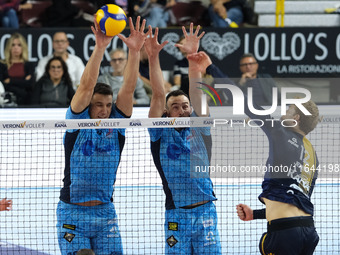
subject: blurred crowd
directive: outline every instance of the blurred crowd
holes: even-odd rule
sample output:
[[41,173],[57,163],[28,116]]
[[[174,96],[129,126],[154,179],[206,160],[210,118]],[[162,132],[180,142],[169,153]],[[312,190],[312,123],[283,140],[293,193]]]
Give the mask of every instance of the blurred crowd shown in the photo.
[[[0,107],[68,107],[80,81],[81,76],[85,67],[82,59],[67,50],[70,45],[66,33],[62,31],[64,27],[88,27],[92,24],[95,11],[103,5],[113,3],[122,7],[129,17],[135,18],[141,16],[146,19],[148,25],[161,28],[172,26],[179,26],[186,25],[193,21],[197,24],[218,27],[237,27],[247,22],[251,23],[254,16],[254,12],[247,13],[247,8],[251,8],[251,4],[246,0],[213,0],[191,1],[159,0],[113,0],[109,1],[61,0],[51,0],[29,1],[15,0],[11,1],[0,0],[0,14],[2,27],[15,28],[32,26],[53,27],[61,29],[53,35],[53,53],[40,59],[37,63],[30,62],[27,42],[24,36],[14,30],[10,37],[6,42],[4,54],[4,59],[0,60]],[[123,83],[123,75],[127,59],[127,52],[121,48],[117,48],[109,53],[110,57],[110,68],[98,77],[98,82],[103,82],[110,85],[116,95]],[[151,96],[148,61],[144,50],[142,48],[140,59],[140,73],[134,96],[134,105],[149,105]],[[184,55],[182,60],[178,60],[171,71],[171,79],[165,79],[165,90],[169,92],[177,89],[188,90],[188,63],[185,52],[180,52]],[[264,87],[257,82],[247,83],[247,81],[257,78],[258,65],[255,57],[251,55],[247,59],[249,63],[241,63],[240,70],[243,74],[239,84],[240,88],[254,87],[262,102],[271,95],[265,95],[261,91]],[[44,12],[34,20],[28,20],[26,15],[42,11],[36,6],[37,2],[44,4]],[[177,43],[184,43],[183,37]],[[203,74],[208,78],[212,74]],[[221,77],[228,77],[224,73]]]

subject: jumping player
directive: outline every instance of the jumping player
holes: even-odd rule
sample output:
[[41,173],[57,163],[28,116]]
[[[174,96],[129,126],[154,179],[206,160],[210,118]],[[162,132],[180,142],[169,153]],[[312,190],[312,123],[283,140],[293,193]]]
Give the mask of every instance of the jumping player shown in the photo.
[[[91,249],[98,255],[123,254],[122,244],[117,221],[117,216],[112,202],[113,186],[116,178],[116,174],[125,140],[125,131],[121,129],[82,129],[80,130],[67,130],[64,138],[65,156],[64,185],[61,191],[57,211],[57,224],[59,247],[63,255],[74,254],[81,249]],[[140,18],[138,16],[135,29],[131,18],[129,19],[130,35],[127,39],[122,35],[117,36],[129,47],[129,57],[124,75],[124,82],[118,94],[117,101],[112,103],[112,90],[109,85],[100,83],[96,84],[99,72],[100,65],[106,49],[113,37],[107,37],[99,29],[95,20],[94,22],[95,27],[90,27],[96,38],[95,47],[82,75],[80,85],[75,94],[66,115],[66,119],[94,119],[117,118],[129,118],[132,114],[134,90],[139,71],[139,62],[140,50],[144,43],[146,36],[144,32],[145,19],[140,26]]]
[[[319,241],[319,237],[315,229],[313,219],[314,207],[310,200],[317,177],[317,168],[319,164],[316,153],[311,143],[306,137],[316,126],[319,120],[319,113],[318,108],[314,102],[310,101],[302,104],[312,115],[305,115],[299,108],[294,105],[289,106],[285,116],[280,117],[287,127],[283,127],[280,121],[273,121],[273,126],[271,121],[266,121],[262,128],[269,140],[269,156],[266,164],[267,168],[262,185],[262,192],[259,196],[259,200],[265,204],[266,208],[261,210],[253,210],[248,206],[244,204],[240,204],[236,206],[239,218],[244,221],[249,221],[255,219],[268,219],[267,232],[262,235],[259,245],[261,254],[266,255],[272,254],[279,255],[312,255]],[[252,114],[246,105],[246,114],[250,117],[255,119],[270,120],[271,116],[259,116]],[[269,170],[275,168],[279,169],[286,166],[289,171],[278,172]]]
[[[165,226],[165,254],[221,254],[220,238],[217,228],[217,216],[214,202],[216,198],[213,191],[213,185],[208,173],[195,176],[194,171],[195,165],[209,165],[211,145],[210,128],[150,128],[151,149],[154,162],[161,177],[166,198]],[[162,117],[178,117],[203,116],[201,106],[202,91],[196,88],[201,78],[201,72],[211,63],[207,63],[204,53],[197,53],[200,38],[205,34],[199,34],[199,25],[193,34],[193,24],[191,24],[189,35],[183,26],[183,30],[186,40],[185,44],[176,46],[187,52],[189,61],[190,101],[188,95],[179,90],[171,92],[165,97],[164,82],[159,62],[159,53],[166,43],[160,45],[157,41],[158,29],[156,28],[155,35],[148,38],[145,43],[145,49],[148,55],[150,70],[150,81],[152,89],[152,95],[149,113],[149,118]]]

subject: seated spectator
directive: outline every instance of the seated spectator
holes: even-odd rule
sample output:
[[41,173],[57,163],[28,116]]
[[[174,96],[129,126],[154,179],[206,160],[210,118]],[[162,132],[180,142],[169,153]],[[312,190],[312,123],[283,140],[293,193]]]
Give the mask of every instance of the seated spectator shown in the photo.
[[45,72],[43,76],[39,79],[34,88],[31,99],[31,104],[36,106],[49,107],[68,107],[75,92],[73,89],[72,84],[66,63],[65,63],[61,57],[52,57],[48,62],[45,68]]
[[52,5],[47,8],[45,12],[45,16],[44,20],[43,25],[47,27],[87,27],[93,23],[83,16],[83,10],[79,9],[78,7],[71,3],[71,0],[52,0]]
[[22,106],[29,104],[29,95],[33,86],[34,82],[34,63],[28,62],[28,47],[25,38],[21,34],[17,33],[13,33],[6,43],[5,50],[5,58],[2,62],[0,70],[1,74],[0,76],[0,80],[3,84],[6,92],[11,92],[15,96],[17,105]]
[[134,9],[134,13],[138,16],[138,15],[146,19],[147,21],[147,25],[151,25],[153,28],[157,27],[162,28],[166,28],[169,20],[169,17],[168,8],[176,4],[175,0],[138,0],[140,1],[135,1]]
[[223,28],[228,27],[238,27],[242,22],[243,24],[244,18],[242,8],[244,0],[211,0],[211,5],[209,8],[209,15],[211,20],[214,27],[219,27]]
[[[240,60],[240,70],[242,74],[240,79],[238,83],[241,88],[246,92],[248,87],[253,88],[253,96],[254,100],[259,106],[268,105],[272,105],[272,89],[276,86],[275,82],[269,74],[263,74],[257,72],[259,67],[258,63],[253,54],[247,53],[242,56]],[[280,94],[278,97],[278,103],[280,98]]]
[[67,49],[69,45],[69,41],[65,32],[56,32],[53,36],[53,45],[54,53],[40,59],[36,68],[36,80],[40,79],[45,72],[45,68],[47,63],[52,57],[57,56],[61,57],[67,64],[69,74],[72,81],[74,90],[76,90],[77,86],[79,85],[81,76],[85,68],[82,60],[78,56],[68,53]]
[[19,27],[19,23],[18,12],[19,12],[24,9],[29,9],[33,8],[31,3],[27,3],[26,4],[27,0],[11,0],[13,1],[5,0],[0,0],[0,14],[2,27],[18,29]]
[[[150,83],[149,68],[148,56],[145,50],[144,46],[143,46],[140,51],[140,66],[139,70],[140,74],[140,78],[144,83],[144,88],[146,91],[150,99],[151,99],[152,91]],[[169,82],[165,80],[164,83],[165,91],[166,93],[170,92],[172,88],[172,84]]]
[[[107,84],[111,86],[113,91],[113,101],[115,101],[117,97],[119,90],[123,84],[123,74],[126,66],[127,60],[127,53],[123,48],[118,48],[109,52],[111,59],[110,63],[113,71],[113,73],[107,72],[99,76],[98,81],[99,83],[103,83]],[[149,104],[150,100],[143,86],[143,81],[138,77],[136,87],[134,94],[134,105],[139,104],[145,105]]]

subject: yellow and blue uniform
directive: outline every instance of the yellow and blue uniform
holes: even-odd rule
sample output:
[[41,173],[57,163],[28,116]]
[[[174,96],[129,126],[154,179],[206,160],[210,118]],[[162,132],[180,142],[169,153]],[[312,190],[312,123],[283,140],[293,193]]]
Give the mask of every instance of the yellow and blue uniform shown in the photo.
[[[165,231],[166,244],[165,247],[166,254],[221,254],[220,238],[217,228],[217,217],[215,205],[212,201],[216,200],[213,190],[213,185],[208,173],[197,173],[194,166],[208,166],[210,162],[211,142],[210,128],[184,128],[176,130],[175,128],[150,128],[149,132],[151,140],[151,149],[154,161],[162,180],[163,188],[166,196]],[[203,202],[207,202],[199,206],[189,206]]]
[[[118,254],[122,254],[122,246],[117,217],[112,201],[113,191],[113,186],[115,182],[117,170],[125,141],[125,129],[79,129],[77,130],[67,130],[64,137],[65,158],[64,185],[60,193],[60,199],[57,210],[57,225],[59,246],[63,255],[75,254],[80,249],[93,249],[97,255]],[[72,111],[70,106],[66,114],[66,119],[90,119],[89,108],[77,114]],[[114,104],[109,118],[127,118]],[[95,206],[82,206],[75,204],[94,200],[101,201],[102,204]]]
[[259,196],[261,203],[263,198],[293,205],[311,216],[285,218],[274,220],[268,223],[268,232],[263,234],[260,243],[260,248],[261,254],[289,255],[307,255],[312,254],[318,242],[319,238],[314,226],[313,217],[314,211],[314,207],[310,200],[318,174],[317,169],[319,165],[318,159],[315,151],[311,143],[306,137],[283,126],[280,121],[269,121],[271,116],[261,116],[255,115],[249,111],[248,107],[245,106],[246,114],[253,119],[261,119],[264,124],[261,128],[268,137],[269,145],[269,156],[266,164],[267,168],[262,185],[262,192]]

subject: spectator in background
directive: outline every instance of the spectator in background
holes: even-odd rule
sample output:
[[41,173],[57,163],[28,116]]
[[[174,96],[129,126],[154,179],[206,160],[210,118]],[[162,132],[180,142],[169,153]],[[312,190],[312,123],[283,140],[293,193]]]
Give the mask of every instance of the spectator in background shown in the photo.
[[37,105],[45,107],[68,107],[75,92],[73,89],[72,84],[66,63],[65,63],[61,57],[56,56],[50,59],[45,68],[45,73],[38,81],[34,88],[32,95],[31,102],[33,105]]
[[66,63],[68,68],[68,72],[72,81],[73,89],[76,90],[80,82],[80,78],[83,72],[85,67],[82,61],[78,56],[68,53],[67,50],[69,43],[67,36],[65,32],[56,32],[53,37],[53,45],[54,53],[41,59],[40,60],[36,68],[36,80],[40,79],[45,72],[45,68],[47,63],[52,57],[57,56],[61,57]]
[[5,58],[2,62],[2,66],[0,69],[2,73],[0,76],[2,80],[1,81],[5,87],[5,91],[13,93],[16,98],[16,103],[20,106],[25,105],[29,103],[29,95],[33,86],[34,82],[34,64],[28,61],[28,48],[26,40],[20,33],[13,33],[6,43],[5,50]]
[[[257,72],[259,67],[258,63],[253,54],[247,53],[242,56],[240,60],[240,70],[242,74],[241,78],[239,81],[239,87],[246,92],[248,87],[253,88],[253,98],[257,105],[263,106],[264,105],[272,105],[272,95],[273,97],[272,89],[276,87],[275,82],[269,74],[262,74]],[[280,99],[280,95],[278,95],[278,103]]]
[[[110,63],[113,70],[113,73],[107,72],[100,75],[98,79],[98,83],[103,83],[107,84],[111,86],[113,91],[113,102],[117,99],[118,92],[123,84],[123,76],[124,72],[127,62],[127,53],[123,48],[118,48],[109,52],[111,59]],[[134,98],[133,105],[140,104],[149,104],[150,100],[143,86],[143,82],[139,77],[137,80],[136,88],[134,92]]]
[[1,200],[0,201],[0,211],[10,211],[12,208],[12,200],[8,200],[5,198]]
[[87,27],[92,23],[91,16],[88,20],[83,14],[84,14],[83,10],[78,8],[76,5],[72,4],[71,0],[52,0],[52,4],[46,9],[45,13],[45,17],[43,23],[44,26],[49,27]]
[[2,27],[18,29],[19,27],[19,21],[17,13],[18,12],[24,9],[31,9],[33,4],[29,3],[25,3],[28,1],[24,0],[0,0],[0,14]]
[[214,27],[222,27],[220,28],[231,27],[235,28],[237,27],[242,23],[243,23],[244,18],[242,10],[243,2],[246,0],[211,0],[211,4],[209,8],[209,15],[211,20]]
[[137,1],[133,1],[135,2],[134,7],[134,13],[141,16],[147,20],[147,25],[151,25],[153,27],[166,28],[167,26],[167,22],[169,21],[169,17],[168,8],[176,4],[176,0],[141,0]]
[[[176,89],[180,89],[188,95],[189,95],[189,88],[188,69],[189,65],[188,61],[186,57],[187,53],[183,51],[182,47],[177,48],[179,49],[183,56],[183,59],[179,60],[176,61],[174,65],[174,74],[173,72],[174,78],[173,76],[174,82],[173,80],[174,86],[174,90]],[[185,44],[185,37],[181,37],[178,41],[177,44],[181,44],[181,45]]]

